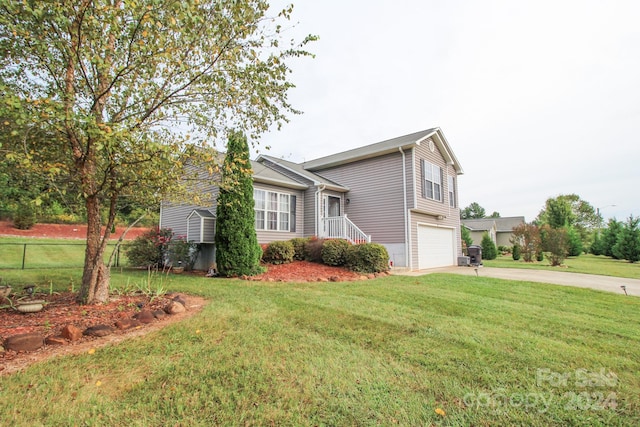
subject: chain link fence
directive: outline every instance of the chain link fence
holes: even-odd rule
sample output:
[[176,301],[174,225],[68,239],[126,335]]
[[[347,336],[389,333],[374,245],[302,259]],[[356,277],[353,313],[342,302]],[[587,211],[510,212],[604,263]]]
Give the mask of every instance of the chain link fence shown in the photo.
[[[40,269],[71,268],[82,268],[84,264],[85,251],[86,247],[86,243],[46,243],[30,242],[28,243],[0,243],[0,269]],[[126,264],[126,260],[121,246],[117,246],[115,242],[107,245],[105,252],[105,263],[110,258],[114,250],[116,250],[115,258],[113,262],[113,267],[119,267]]]

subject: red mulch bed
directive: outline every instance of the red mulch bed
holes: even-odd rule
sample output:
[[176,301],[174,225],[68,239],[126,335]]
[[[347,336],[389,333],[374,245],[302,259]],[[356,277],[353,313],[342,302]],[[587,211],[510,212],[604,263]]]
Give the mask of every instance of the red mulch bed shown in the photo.
[[[30,230],[20,230],[14,227],[12,222],[4,221],[0,221],[0,236],[15,236],[22,237],[45,238],[86,239],[87,226],[82,224],[35,224]],[[124,238],[127,240],[132,240],[148,231],[148,228],[135,227],[129,230]],[[117,240],[127,228],[125,227],[116,227],[115,233],[112,233],[111,238]]]
[[340,281],[349,281],[361,279],[361,275],[339,267],[334,267],[322,264],[305,261],[295,261],[291,263],[276,265],[265,265],[267,272],[259,275],[248,278],[248,280],[267,281],[271,282],[276,281],[283,281],[287,282],[291,281],[300,282],[331,281],[335,282]]

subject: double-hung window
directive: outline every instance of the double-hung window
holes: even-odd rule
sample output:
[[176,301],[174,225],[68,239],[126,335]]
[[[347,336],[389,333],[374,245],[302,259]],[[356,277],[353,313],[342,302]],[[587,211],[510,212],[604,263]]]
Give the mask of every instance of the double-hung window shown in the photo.
[[448,187],[449,203],[450,207],[456,208],[455,189],[455,180],[453,176],[448,176]]
[[423,159],[422,163],[423,185],[423,197],[438,201],[443,201],[442,186],[442,169],[438,166]]
[[292,211],[291,206],[295,201],[295,197],[288,194],[281,193],[262,190],[254,189],[255,226],[256,230],[281,231],[292,231],[291,216]]

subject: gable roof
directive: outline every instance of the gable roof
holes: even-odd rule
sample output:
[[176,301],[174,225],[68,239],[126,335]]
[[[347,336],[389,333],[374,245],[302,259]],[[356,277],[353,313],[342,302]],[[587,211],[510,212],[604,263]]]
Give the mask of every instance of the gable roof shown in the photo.
[[497,230],[499,232],[512,232],[513,228],[521,224],[525,223],[525,219],[524,216],[517,216],[515,217],[507,217],[495,218]]
[[252,160],[251,163],[253,171],[253,178],[254,182],[257,182],[274,185],[287,188],[304,190],[308,188],[308,185],[297,181],[275,170],[268,167],[257,161]]
[[313,171],[350,163],[391,153],[397,152],[401,149],[409,149],[419,145],[431,137],[448,164],[452,165],[458,174],[462,174],[463,170],[445,138],[440,128],[432,128],[425,130],[354,149],[312,160],[302,164],[303,168],[308,171]]
[[341,185],[305,169],[304,169],[303,165],[266,155],[260,154],[255,161],[261,164],[266,160],[307,180],[313,182],[313,186],[323,186],[328,189],[340,192],[345,192],[349,191],[349,188]]
[[482,219],[469,219],[461,220],[462,224],[471,231],[488,231],[496,227],[496,222],[494,218],[484,218]]
[[512,232],[513,228],[525,222],[524,220],[524,216],[518,216],[516,217],[493,218],[469,219],[461,220],[461,223],[470,230],[475,231],[487,231],[495,226],[497,232]]

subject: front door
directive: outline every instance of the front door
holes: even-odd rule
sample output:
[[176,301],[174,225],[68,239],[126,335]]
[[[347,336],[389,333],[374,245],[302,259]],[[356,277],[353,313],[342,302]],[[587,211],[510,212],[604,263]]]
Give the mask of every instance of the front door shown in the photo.
[[324,217],[340,217],[340,198],[333,196],[325,196],[325,208]]
[[340,216],[340,198],[333,196],[323,196],[323,202],[322,223],[323,237],[328,238],[338,238],[342,237],[342,222]]

